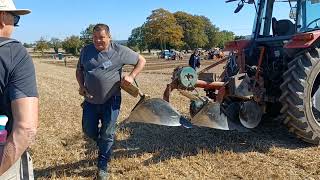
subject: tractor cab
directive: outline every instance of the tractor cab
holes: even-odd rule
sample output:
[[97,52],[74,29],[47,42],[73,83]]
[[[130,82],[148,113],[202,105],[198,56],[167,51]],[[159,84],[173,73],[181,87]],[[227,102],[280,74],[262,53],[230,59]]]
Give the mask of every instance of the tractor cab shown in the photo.
[[[305,1],[307,0],[303,0],[298,2],[298,7],[297,5],[296,11],[297,17],[296,15],[297,23],[297,31],[300,32],[307,32],[311,31],[318,30],[320,29],[320,12],[319,14],[320,8],[320,1],[318,0],[311,0]],[[295,11],[293,8],[293,12]]]
[[[253,25],[252,35],[250,40],[240,40],[227,43],[225,49],[233,53],[227,63],[224,80],[229,82],[239,74],[244,73],[250,79],[246,85],[253,95],[254,102],[258,104],[255,108],[260,107],[264,115],[277,117],[282,114],[287,118],[283,121],[292,132],[297,134],[301,138],[308,142],[319,144],[320,139],[320,50],[320,0],[240,0],[236,9],[234,12],[238,14],[245,4],[253,5],[256,13]],[[247,116],[256,112],[247,110],[242,116]],[[256,118],[249,118],[251,122],[256,122]],[[231,2],[237,0],[229,0],[225,2]]]
[[283,1],[279,2],[274,0],[262,0],[258,2],[261,6],[257,7],[257,12],[254,25],[252,34],[254,39],[260,41],[280,40],[291,39],[292,35],[293,35],[297,32],[296,19],[297,13],[295,13],[297,8],[297,3],[289,1]]
[[[238,6],[234,12],[238,14],[245,4],[250,4],[254,5],[256,16],[254,22],[252,34],[253,38],[254,39],[269,38],[266,40],[270,40],[270,37],[280,37],[277,39],[290,39],[291,36],[297,33],[306,32],[312,31],[320,29],[320,0],[257,0],[259,1],[251,0],[246,1],[244,0],[239,0]],[[228,0],[227,3],[230,2],[237,1],[235,0]]]
[[[234,12],[239,13],[245,4],[253,5],[256,14],[253,25],[253,28],[250,40],[243,40],[230,42],[226,44],[226,50],[232,52],[236,50],[238,54],[234,54],[238,67],[234,69],[228,74],[232,76],[238,73],[253,73],[255,76],[256,68],[266,67],[262,69],[263,74],[269,74],[264,76],[263,75],[265,82],[273,82],[265,88],[271,90],[266,90],[266,94],[272,99],[275,94],[280,94],[279,83],[281,82],[279,78],[287,67],[287,63],[299,52],[315,43],[320,35],[320,0],[240,0],[237,7]],[[228,0],[227,3],[237,0]]]
[[[252,44],[247,43],[248,46],[259,46],[260,44],[268,46],[280,46],[291,49],[307,48],[302,43],[312,44],[317,39],[320,28],[320,0],[240,0],[237,7],[234,12],[239,13],[245,4],[253,5],[256,15],[254,20],[252,33],[251,36]],[[309,34],[305,35],[305,33],[314,32],[315,30],[316,36]],[[225,2],[232,2],[238,0],[228,0]],[[287,44],[289,40],[295,41]],[[297,41],[301,41],[304,40],[304,42],[300,43]],[[296,46],[298,42],[299,46]]]
[[[127,122],[140,122],[171,126],[177,126],[181,125],[188,128],[195,126],[226,130],[236,130],[244,132],[257,127],[262,120],[278,119],[283,121],[290,131],[305,141],[316,144],[320,144],[320,24],[320,0],[227,0],[227,2],[239,1],[234,13],[239,13],[246,4],[253,6],[256,14],[254,21],[252,34],[250,39],[237,40],[229,42],[225,45],[224,52],[230,52],[224,58],[198,71],[188,67],[178,67],[174,69],[171,79],[164,92],[163,99],[144,99],[139,102],[130,115]],[[170,103],[170,93],[176,89],[181,95],[190,99],[190,117],[186,118],[175,109]],[[203,75],[211,75],[208,70],[225,62],[224,71],[217,77],[202,79]],[[195,88],[202,88],[205,92],[205,97]]]

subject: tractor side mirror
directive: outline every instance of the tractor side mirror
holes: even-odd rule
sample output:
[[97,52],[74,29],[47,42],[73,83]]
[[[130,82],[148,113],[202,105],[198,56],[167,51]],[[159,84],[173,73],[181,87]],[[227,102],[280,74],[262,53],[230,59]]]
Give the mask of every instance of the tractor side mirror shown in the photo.
[[234,1],[238,1],[236,0],[226,0],[225,3],[233,2]]
[[244,5],[244,1],[242,0],[238,3],[238,7],[235,9],[234,13],[238,13],[243,7]]
[[291,7],[289,15],[289,18],[295,20],[296,22],[296,17],[297,7]]
[[320,0],[311,0],[311,4],[313,4],[320,3]]

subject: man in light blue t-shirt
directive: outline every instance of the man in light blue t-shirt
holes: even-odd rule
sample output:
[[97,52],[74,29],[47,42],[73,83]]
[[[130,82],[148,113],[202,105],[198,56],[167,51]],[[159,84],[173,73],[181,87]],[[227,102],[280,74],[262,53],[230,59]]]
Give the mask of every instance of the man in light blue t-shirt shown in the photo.
[[[146,61],[141,55],[124,46],[115,43],[111,41],[110,31],[108,26],[104,24],[97,24],[93,30],[93,43],[84,47],[81,52],[76,72],[76,77],[79,84],[79,94],[85,97],[83,108],[83,116],[82,121],[84,134],[93,139],[97,142],[99,148],[98,167],[98,179],[107,179],[107,163],[110,159],[111,153],[111,149],[114,139],[116,121],[118,116],[121,103],[120,81],[127,83],[133,83],[134,79],[144,67]],[[122,78],[121,75],[122,67],[127,64],[134,65],[132,72]],[[100,121],[102,125],[100,129],[98,126]]]

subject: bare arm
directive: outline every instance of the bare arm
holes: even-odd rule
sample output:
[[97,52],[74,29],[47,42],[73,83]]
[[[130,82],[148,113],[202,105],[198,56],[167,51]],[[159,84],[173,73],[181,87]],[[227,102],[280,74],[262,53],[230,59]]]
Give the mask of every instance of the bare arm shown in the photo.
[[36,131],[38,126],[38,97],[25,97],[27,98],[22,98],[12,101],[11,105],[13,116],[14,121],[12,131],[10,135],[7,140],[7,142],[4,148],[3,158],[1,162],[0,171],[0,176],[13,165],[23,153],[35,140]]
[[130,83],[133,83],[135,77],[141,72],[145,65],[146,61],[144,57],[140,55],[139,55],[137,64],[135,65],[133,70],[132,71],[129,75],[124,77],[124,80]]
[[84,88],[84,81],[83,72],[78,68],[77,67],[76,74],[76,78],[80,88]]
[[76,69],[76,78],[80,88],[78,89],[84,89],[84,79],[83,68],[84,70],[82,63],[81,64],[82,60],[81,60],[83,57],[83,53],[84,55],[83,49],[80,54],[80,57],[77,64]]

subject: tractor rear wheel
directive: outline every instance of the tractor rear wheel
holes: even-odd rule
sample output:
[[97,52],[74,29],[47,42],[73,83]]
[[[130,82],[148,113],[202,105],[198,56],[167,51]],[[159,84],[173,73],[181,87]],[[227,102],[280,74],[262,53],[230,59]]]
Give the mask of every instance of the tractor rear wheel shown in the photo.
[[296,58],[288,64],[288,69],[283,75],[283,79],[284,81],[281,86],[282,93],[280,100],[283,106],[280,113],[286,113],[286,118],[283,123],[286,124],[289,129],[289,131],[294,133],[300,138],[307,142],[315,144],[320,144],[320,87],[319,89],[320,81],[320,48],[311,48],[298,54]]

